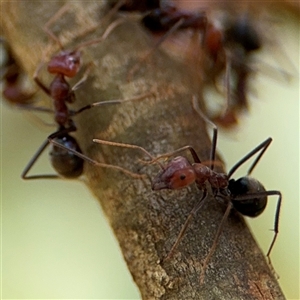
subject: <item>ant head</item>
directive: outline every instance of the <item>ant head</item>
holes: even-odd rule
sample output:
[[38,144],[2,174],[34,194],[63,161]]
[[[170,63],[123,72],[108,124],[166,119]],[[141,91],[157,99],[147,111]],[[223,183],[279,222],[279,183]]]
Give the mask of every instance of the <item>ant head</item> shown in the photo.
[[[261,214],[264,210],[267,204],[267,195],[257,195],[258,193],[262,193],[266,192],[266,191],[262,184],[257,180],[249,176],[245,176],[237,180],[231,179],[229,183],[228,189],[230,190],[232,199],[231,200],[234,207],[237,211],[246,216],[255,217]],[[253,197],[250,196],[253,195]]]
[[[77,178],[82,174],[83,170],[83,165],[84,161],[80,158],[71,152],[65,149],[60,148],[54,145],[53,144],[50,154],[51,163],[56,172],[62,176],[66,178]],[[74,138],[67,134],[63,136],[55,138],[57,142],[63,145],[67,148],[75,150],[81,153],[82,152],[78,144]]]
[[160,172],[154,179],[152,185],[152,190],[171,189],[179,189],[187,186],[195,182],[196,176],[195,172],[192,166],[185,157],[178,156],[169,162],[165,168],[165,169]]
[[58,54],[54,56],[53,56],[48,65],[48,72],[54,74],[61,74],[68,77],[72,78],[73,77],[78,73],[80,66],[80,61],[81,53],[78,51],[63,51]]

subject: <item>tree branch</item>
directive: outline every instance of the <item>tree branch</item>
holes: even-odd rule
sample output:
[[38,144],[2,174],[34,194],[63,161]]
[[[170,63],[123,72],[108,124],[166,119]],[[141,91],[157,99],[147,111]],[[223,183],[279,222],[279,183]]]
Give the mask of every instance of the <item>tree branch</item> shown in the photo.
[[[161,264],[162,259],[167,255],[189,213],[202,194],[195,186],[179,191],[168,191],[152,192],[150,181],[134,179],[118,171],[96,167],[86,163],[85,172],[86,183],[99,201],[118,240],[129,269],[144,299],[284,299],[279,287],[262,254],[252,237],[244,222],[235,212],[231,213],[222,233],[218,246],[208,267],[203,285],[199,284],[201,265],[209,250],[226,207],[211,198],[190,225],[185,236],[171,260]],[[195,70],[188,69],[182,64],[161,51],[156,51],[147,63],[142,66],[129,83],[126,79],[128,71],[151,47],[152,43],[148,36],[137,24],[127,21],[121,25],[102,43],[83,50],[85,64],[92,60],[94,65],[87,81],[76,92],[76,103],[73,109],[78,109],[85,105],[103,100],[126,98],[154,90],[156,95],[141,101],[135,101],[109,107],[94,108],[73,118],[79,130],[75,134],[84,154],[98,161],[121,166],[135,172],[146,172],[151,179],[160,169],[156,166],[144,166],[137,161],[144,156],[136,150],[99,145],[92,142],[92,138],[135,144],[144,147],[155,156],[189,144],[193,146],[202,160],[209,160],[210,142],[204,123],[193,110],[191,103],[192,96],[197,95],[201,99],[201,84]],[[48,44],[48,39],[42,28],[45,23],[65,2],[61,1],[50,2],[36,1],[1,2],[3,18],[3,30],[17,57],[26,71],[32,76]],[[101,11],[98,2],[71,1],[70,10],[65,18],[58,20],[53,27],[63,44],[73,39],[78,33],[101,20]],[[100,37],[104,29],[103,25],[84,39]],[[51,81],[44,68],[41,73],[45,82]]]

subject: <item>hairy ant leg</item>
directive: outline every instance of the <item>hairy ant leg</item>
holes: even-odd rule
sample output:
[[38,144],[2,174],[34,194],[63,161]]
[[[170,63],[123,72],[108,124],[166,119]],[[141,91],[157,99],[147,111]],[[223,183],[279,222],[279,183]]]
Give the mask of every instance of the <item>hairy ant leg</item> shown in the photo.
[[144,178],[144,175],[134,173],[121,167],[98,162],[84,155],[75,139],[67,133],[76,131],[76,128],[73,123],[69,128],[62,128],[49,136],[46,141],[42,144],[30,161],[22,173],[22,179],[55,179],[62,178],[58,175],[37,175],[27,176],[28,173],[48,145],[52,145],[52,150],[50,153],[52,164],[57,173],[66,178],[72,179],[80,176],[83,171],[83,161],[86,161],[91,164],[98,167],[116,169],[136,179],[140,179]]
[[86,110],[90,109],[94,107],[102,106],[114,104],[122,104],[122,103],[135,101],[142,100],[155,94],[153,92],[149,92],[149,93],[142,94],[137,96],[125,99],[117,99],[102,101],[93,103],[85,106],[81,108],[76,111],[71,111],[71,115],[73,116],[78,114]]
[[131,68],[128,72],[127,77],[127,81],[131,81],[132,78],[139,68],[140,68],[141,64],[145,63],[151,56],[159,47],[165,40],[180,28],[184,21],[185,20],[181,19],[171,27],[153,46],[145,55],[138,59],[138,60]]
[[80,152],[73,149],[71,149],[65,146],[53,139],[49,139],[49,142],[60,148],[72,153],[78,157],[97,167],[99,167],[113,169],[120,171],[127,175],[136,179],[142,179],[146,176],[143,174],[138,174],[130,171],[126,169],[116,165],[114,165],[103,163],[98,162],[88,157]]
[[[93,139],[93,142],[100,144],[114,146],[123,148],[134,149],[138,150],[143,153],[151,159],[151,161],[154,161],[154,157],[144,148],[140,146],[132,144],[122,143],[114,142],[98,139]],[[163,169],[163,165],[159,162],[158,161],[156,162],[159,166],[159,167]]]
[[78,151],[77,152],[81,151],[79,146],[75,139],[68,134],[77,130],[75,126],[72,122],[68,128],[61,127],[59,130],[48,136],[48,137],[40,147],[31,159],[23,171],[21,175],[22,178],[27,180],[30,179],[53,179],[62,178],[58,175],[49,175],[45,174],[41,175],[33,175],[29,176],[27,175],[40,156],[48,146],[52,140],[59,139],[69,147],[63,150],[69,150],[63,152],[58,149],[54,147],[51,150],[50,154],[52,165],[57,172],[61,175],[67,178],[72,178],[77,177],[81,175],[83,170],[83,161],[77,157],[69,154],[70,146]]

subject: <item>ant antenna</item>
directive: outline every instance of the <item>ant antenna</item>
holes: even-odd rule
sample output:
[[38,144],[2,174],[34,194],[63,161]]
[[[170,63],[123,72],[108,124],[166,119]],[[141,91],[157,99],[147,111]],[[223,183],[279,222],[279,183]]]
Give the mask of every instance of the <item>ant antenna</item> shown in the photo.
[[213,170],[214,168],[215,161],[216,147],[217,143],[218,131],[217,126],[208,118],[206,116],[202,111],[199,106],[198,104],[197,97],[194,95],[192,99],[192,104],[194,109],[200,117],[201,118],[208,124],[213,128],[212,147],[211,145],[210,162],[211,162],[210,169]]
[[104,140],[97,139],[93,139],[93,142],[100,144],[102,144],[107,145],[120,147],[132,149],[136,149],[141,151],[145,154],[151,159],[151,164],[154,160],[162,169],[164,169],[163,165],[160,162],[156,161],[154,157],[144,148],[140,146],[132,144],[121,143],[108,141]]
[[[68,152],[70,152],[74,154],[80,158],[86,161],[95,166],[104,168],[115,169],[120,171],[127,175],[128,175],[136,179],[141,179],[145,178],[145,174],[138,174],[130,171],[126,169],[119,166],[103,163],[98,162],[88,157],[80,152],[76,151],[77,150],[67,148]],[[65,146],[61,144],[56,141],[51,137],[49,139],[48,137],[48,142],[53,144],[56,146],[65,150],[66,148]]]

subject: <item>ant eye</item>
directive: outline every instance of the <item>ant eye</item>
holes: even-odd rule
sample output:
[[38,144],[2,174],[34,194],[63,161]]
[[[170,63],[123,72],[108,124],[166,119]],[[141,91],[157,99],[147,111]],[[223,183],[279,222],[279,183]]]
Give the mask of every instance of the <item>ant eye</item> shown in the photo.
[[185,174],[181,174],[180,176],[180,180],[184,180],[186,177],[186,175]]

